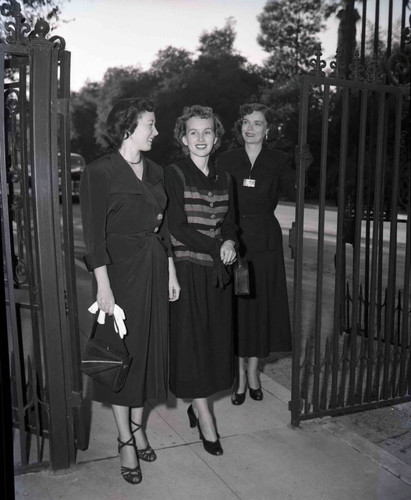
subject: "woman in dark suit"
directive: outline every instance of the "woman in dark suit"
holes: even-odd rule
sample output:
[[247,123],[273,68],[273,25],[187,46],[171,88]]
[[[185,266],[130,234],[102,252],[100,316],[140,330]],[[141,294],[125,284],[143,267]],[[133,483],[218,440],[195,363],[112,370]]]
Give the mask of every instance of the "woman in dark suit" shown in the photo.
[[[270,109],[260,103],[241,105],[238,125],[244,147],[223,153],[218,158],[218,167],[226,171],[233,177],[236,209],[236,222],[239,228],[240,244],[240,254],[246,258],[249,264],[251,293],[247,296],[237,296],[237,311],[236,338],[234,349],[238,359],[237,385],[232,395],[232,404],[237,405],[244,403],[247,380],[251,398],[258,401],[263,399],[257,371],[259,358],[267,357],[272,352],[291,350],[291,333],[282,240],[282,231],[274,213],[281,192],[291,199],[295,199],[295,172],[291,167],[291,157],[282,152],[268,149],[264,144],[268,137],[272,120]],[[247,374],[245,368],[245,358],[248,358]]]
[[[118,431],[118,450],[120,454],[122,476],[128,483],[137,484],[142,478],[139,459],[150,462],[156,459],[156,454],[149,444],[142,428],[143,403],[150,399],[158,400],[166,398],[168,379],[168,301],[178,300],[180,290],[175,271],[168,228],[164,218],[167,199],[164,188],[163,169],[142,154],[151,149],[153,140],[157,135],[153,102],[145,99],[122,99],[116,103],[107,118],[107,135],[113,151],[87,166],[82,175],[80,191],[84,238],[87,250],[84,260],[89,271],[93,271],[97,286],[97,303],[100,310],[112,316],[115,303],[125,312],[127,333],[123,340],[133,359],[123,388],[118,392],[114,392],[97,381],[93,381],[93,399],[111,405]],[[120,336],[114,332],[112,319],[106,319],[105,325],[98,325],[96,337],[119,352],[124,350]]]

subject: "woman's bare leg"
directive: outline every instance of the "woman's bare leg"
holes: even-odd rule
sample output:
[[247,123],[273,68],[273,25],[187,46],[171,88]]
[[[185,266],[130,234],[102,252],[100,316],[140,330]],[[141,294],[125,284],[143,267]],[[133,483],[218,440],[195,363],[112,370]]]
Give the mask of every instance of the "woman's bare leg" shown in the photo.
[[[132,436],[130,425],[130,408],[124,406],[112,405],[112,409],[114,416],[115,422],[118,430],[118,434],[119,440],[124,443],[128,441]],[[120,451],[120,457],[121,465],[132,469],[138,466],[138,460],[136,454],[134,446],[123,446]]]
[[237,387],[235,391],[238,394],[242,394],[245,392],[246,384],[247,379],[245,369],[245,358],[243,357],[237,357],[238,362],[237,365]]
[[260,388],[260,384],[258,374],[258,370],[257,370],[259,358],[255,357],[249,357],[248,359],[247,374],[248,381],[250,389],[258,389]]
[[193,400],[193,407],[198,418],[201,430],[205,439],[209,441],[217,442],[217,435],[216,430],[214,425],[214,421],[210,411],[207,398],[197,398]]
[[[147,448],[148,444],[145,434],[144,430],[142,427],[134,434],[136,443],[138,450],[141,450]],[[142,425],[142,420],[144,407],[136,407],[131,409],[131,419],[135,424]],[[133,432],[137,426],[132,424],[131,423]]]

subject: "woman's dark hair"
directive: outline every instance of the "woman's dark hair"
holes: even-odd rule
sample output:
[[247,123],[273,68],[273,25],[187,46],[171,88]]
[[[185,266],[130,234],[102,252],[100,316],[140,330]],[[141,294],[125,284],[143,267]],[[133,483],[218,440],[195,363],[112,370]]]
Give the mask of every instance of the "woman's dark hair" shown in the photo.
[[234,129],[235,134],[238,141],[242,144],[244,144],[244,140],[241,132],[243,120],[245,116],[251,114],[255,111],[261,112],[264,116],[268,126],[269,130],[269,136],[271,135],[270,132],[272,132],[271,125],[273,124],[274,118],[273,114],[270,108],[260,103],[246,103],[241,105],[239,109],[239,119],[235,122]]
[[138,120],[144,112],[154,112],[154,103],[150,100],[142,98],[128,98],[126,99],[121,99],[114,104],[107,118],[106,125],[106,139],[112,149],[119,149],[125,137],[127,137],[133,133],[138,124]]
[[182,115],[177,118],[174,130],[174,137],[186,155],[188,153],[188,149],[182,141],[183,138],[186,134],[186,125],[188,120],[194,117],[204,119],[212,119],[214,124],[214,132],[217,140],[214,146],[213,150],[217,149],[221,143],[221,139],[224,134],[224,127],[219,117],[214,113],[212,108],[210,107],[198,105],[184,106]]

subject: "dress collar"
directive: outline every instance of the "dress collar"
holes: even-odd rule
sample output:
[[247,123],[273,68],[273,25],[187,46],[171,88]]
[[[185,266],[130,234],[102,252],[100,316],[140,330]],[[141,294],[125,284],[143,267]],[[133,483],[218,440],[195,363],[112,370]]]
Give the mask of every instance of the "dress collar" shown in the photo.
[[208,180],[213,182],[217,181],[218,177],[217,169],[215,165],[215,163],[210,157],[208,163],[209,173],[207,176],[197,167],[189,155],[183,160],[187,163],[186,164],[190,166],[190,168],[206,178]]
[[156,171],[153,166],[150,160],[145,157],[143,153],[140,153],[142,158],[143,166],[143,172],[142,181],[140,181],[133,171],[130,165],[124,158],[119,151],[113,153],[114,159],[119,161],[132,175],[136,182],[139,184],[142,182],[150,187],[156,184],[162,180],[160,176]]

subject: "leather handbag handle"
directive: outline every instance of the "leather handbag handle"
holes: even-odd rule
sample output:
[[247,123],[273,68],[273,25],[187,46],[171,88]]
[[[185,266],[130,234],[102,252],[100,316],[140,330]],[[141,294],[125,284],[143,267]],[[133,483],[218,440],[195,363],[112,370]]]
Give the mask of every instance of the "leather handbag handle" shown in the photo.
[[[98,322],[98,316],[99,310],[98,310],[95,315],[95,318],[93,324],[91,333],[89,338],[90,340],[94,338],[96,333]],[[129,352],[127,348],[123,338],[121,338],[122,343],[124,351],[125,351],[126,355],[129,355]],[[113,331],[114,329],[114,321],[113,316],[109,316],[110,315],[106,314],[106,318],[108,315],[108,317],[113,320]]]

